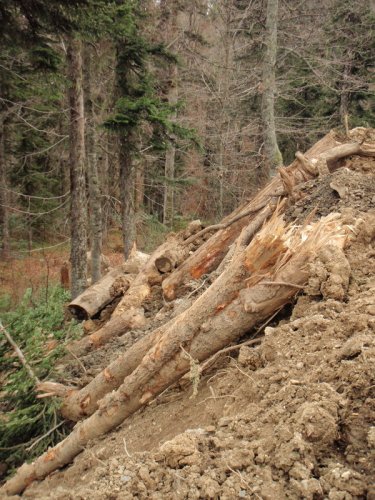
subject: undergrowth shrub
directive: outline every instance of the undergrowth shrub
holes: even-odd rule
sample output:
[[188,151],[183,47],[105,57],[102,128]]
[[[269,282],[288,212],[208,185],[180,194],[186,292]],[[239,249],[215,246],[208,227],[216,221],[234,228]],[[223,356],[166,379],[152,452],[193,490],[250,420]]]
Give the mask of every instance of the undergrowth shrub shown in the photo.
[[[61,420],[58,414],[58,402],[56,398],[37,399],[34,388],[35,382],[23,366],[4,336],[0,333],[0,455],[0,462],[9,472],[25,461],[31,460],[62,439],[67,431],[67,426],[61,425]],[[64,305],[69,299],[69,293],[59,286],[55,286],[41,292],[34,298],[31,288],[27,290],[21,302],[14,311],[1,313],[2,323],[21,350],[36,376],[41,380],[51,377],[56,360],[63,355],[66,341],[79,336],[80,326],[73,321],[64,322]]]

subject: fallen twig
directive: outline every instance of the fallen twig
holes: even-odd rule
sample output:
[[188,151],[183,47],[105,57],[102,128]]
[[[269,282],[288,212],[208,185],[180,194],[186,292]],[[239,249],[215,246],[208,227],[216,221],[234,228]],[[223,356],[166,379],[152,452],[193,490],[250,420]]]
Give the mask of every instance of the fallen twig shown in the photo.
[[39,379],[36,375],[27,361],[24,355],[18,346],[9,333],[2,324],[1,319],[0,321],[0,330],[4,335],[8,342],[12,347],[15,353],[25,368],[29,375],[36,383],[40,383]]

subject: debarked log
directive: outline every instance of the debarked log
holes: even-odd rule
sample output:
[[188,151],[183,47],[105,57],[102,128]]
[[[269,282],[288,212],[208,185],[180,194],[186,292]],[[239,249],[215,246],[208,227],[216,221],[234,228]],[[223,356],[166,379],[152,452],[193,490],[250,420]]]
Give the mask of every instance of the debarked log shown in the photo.
[[[287,195],[291,194],[285,184],[286,177],[295,186],[319,174],[316,168],[307,169],[303,163],[297,159],[279,173],[250,201],[236,210],[228,216],[217,226],[219,230],[214,234],[195,252],[164,280],[162,285],[165,298],[173,301],[184,289],[184,285],[192,279],[199,279],[202,275],[210,273],[218,266],[225,256],[231,244],[235,241],[242,230],[257,214],[261,209],[281,195]],[[306,152],[305,157],[308,161],[338,145],[335,136],[331,131]]]
[[[125,333],[130,329],[143,328],[147,322],[144,315],[143,304],[152,295],[152,287],[156,285],[160,285],[165,275],[166,270],[159,270],[157,264],[161,260],[168,261],[168,265],[171,270],[175,268],[180,262],[186,258],[190,250],[190,246],[184,244],[185,240],[193,234],[201,229],[201,225],[200,221],[192,221],[186,229],[177,234],[171,233],[163,244],[156,249],[143,265],[118,304],[109,321],[98,330],[92,334],[80,340],[70,344],[69,349],[74,355],[79,356],[83,355],[93,348],[101,346],[113,338],[121,335]],[[84,293],[89,293],[93,286]]]
[[[134,345],[128,350],[120,356],[99,374],[86,386],[78,391],[68,390],[62,386],[55,384],[54,395],[62,396],[64,392],[64,399],[61,411],[65,418],[76,421],[87,416],[92,414],[97,408],[98,401],[107,393],[119,387],[123,381],[137,366],[162,333],[176,321],[176,318],[169,323],[149,334]],[[247,229],[246,233],[247,237],[257,232],[267,218],[272,212],[274,207],[266,207],[257,217]],[[40,391],[46,391],[51,394],[51,387],[42,383],[38,385]],[[112,322],[121,326],[122,315]],[[210,287],[211,293],[218,295],[218,289]],[[234,290],[244,285],[241,279],[239,284],[235,285]],[[188,309],[195,315],[194,310]],[[229,292],[229,286],[225,289]],[[77,347],[74,352],[77,353]],[[246,246],[245,242],[242,246]]]
[[155,342],[132,373],[127,376],[118,390],[109,394],[100,401],[98,409],[90,417],[76,425],[71,434],[55,447],[49,450],[31,464],[24,464],[0,491],[7,494],[19,493],[34,480],[43,478],[56,469],[70,462],[93,439],[114,428],[189,371],[191,359],[202,361],[238,338],[290,300],[308,279],[308,263],[325,244],[343,246],[347,236],[346,228],[341,225],[337,215],[324,218],[313,226],[300,229],[286,227],[279,216],[273,216],[269,223],[258,233],[248,246],[239,246],[229,266],[222,274],[194,303],[190,308],[160,329]]
[[93,317],[118,296],[113,294],[114,285],[119,278],[128,283],[127,288],[129,288],[131,282],[134,278],[134,274],[130,275],[125,275],[122,266],[118,266],[106,274],[98,281],[87,289],[72,301],[68,306],[70,312],[77,320],[85,320]]
[[[135,277],[146,263],[150,255],[137,251],[131,255],[127,261],[109,271],[97,282],[89,287],[69,304],[68,307],[72,315],[80,320],[91,318],[101,311],[107,305],[117,297],[123,294],[130,286]],[[121,280],[121,287],[115,285]]]

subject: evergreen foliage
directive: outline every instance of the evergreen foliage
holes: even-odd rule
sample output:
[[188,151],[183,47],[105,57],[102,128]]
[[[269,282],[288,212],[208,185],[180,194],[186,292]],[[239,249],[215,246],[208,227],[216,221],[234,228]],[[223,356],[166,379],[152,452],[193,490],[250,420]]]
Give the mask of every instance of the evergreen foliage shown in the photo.
[[[39,455],[49,446],[56,443],[63,437],[65,430],[62,426],[39,441],[40,438],[62,421],[58,415],[58,403],[56,399],[36,399],[35,384],[3,336],[0,333],[0,361],[3,377],[3,384],[0,396],[0,407],[7,417],[0,420],[0,461],[4,462],[11,468],[16,467],[26,460],[30,460]],[[27,290],[22,301],[14,311],[2,312],[3,324],[19,347],[38,378],[42,380],[53,376],[53,368],[56,362],[64,353],[64,343],[80,334],[80,326],[74,322],[64,323],[64,305],[69,299],[68,292],[58,286],[42,291],[34,298],[31,288]],[[3,297],[2,304],[7,302]]]

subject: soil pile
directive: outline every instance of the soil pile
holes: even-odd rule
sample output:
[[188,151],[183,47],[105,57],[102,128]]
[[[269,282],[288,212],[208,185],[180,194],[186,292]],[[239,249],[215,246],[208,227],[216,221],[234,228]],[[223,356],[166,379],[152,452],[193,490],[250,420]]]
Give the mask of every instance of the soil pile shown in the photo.
[[[375,499],[375,192],[374,161],[355,158],[347,161],[347,167],[324,178],[308,182],[301,189],[302,197],[287,213],[287,218],[300,220],[317,206],[316,217],[339,210],[352,229],[353,238],[344,254],[337,255],[326,247],[312,264],[309,283],[292,308],[266,327],[263,341],[256,347],[245,346],[220,358],[218,363],[202,375],[196,397],[192,397],[193,389],[187,382],[171,388],[143,409],[129,418],[115,431],[92,443],[78,456],[70,467],[55,473],[39,484],[33,484],[24,493],[24,498],[61,500],[140,499],[311,499],[327,498],[332,500]],[[92,375],[114,354],[110,347],[89,356],[96,356]],[[141,335],[133,332],[111,344],[113,349],[129,344]],[[87,357],[84,362],[87,367],[92,358]]]

